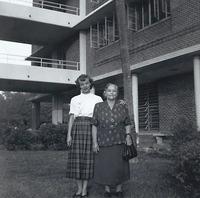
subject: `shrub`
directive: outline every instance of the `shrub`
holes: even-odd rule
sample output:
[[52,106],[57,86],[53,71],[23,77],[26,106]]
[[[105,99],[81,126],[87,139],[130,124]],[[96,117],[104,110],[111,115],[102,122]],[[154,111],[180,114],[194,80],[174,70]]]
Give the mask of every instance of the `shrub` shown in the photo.
[[174,158],[174,175],[177,181],[178,181],[179,187],[183,188],[184,191],[187,195],[188,193],[190,197],[200,197],[200,188],[199,190],[200,182],[200,134],[195,128],[188,120],[184,119],[180,119],[180,120],[175,126],[173,132],[174,138],[173,136],[172,145],[172,151]]
[[65,124],[53,125],[55,124],[42,124],[39,130],[39,138],[41,142],[41,144],[43,144],[45,150],[49,149],[50,150],[65,150],[66,148],[66,141],[67,129],[67,125]]
[[66,137],[67,125],[65,124],[54,125],[52,124],[42,124],[39,130],[36,130],[26,129],[22,127],[4,126],[2,130],[0,130],[1,139],[1,143],[4,145],[7,150],[65,150],[66,148]]
[[180,146],[180,151],[179,155],[177,159],[179,162],[176,167],[177,174],[176,177],[177,179],[184,188],[186,193],[192,196],[189,197],[200,197],[200,188],[199,190],[200,182],[200,141],[196,139],[197,140],[192,140]]
[[23,128],[19,128],[10,126],[6,128],[5,128],[2,135],[2,142],[6,149],[11,150],[26,150],[30,149],[32,143],[33,145],[36,141],[37,143],[37,135],[34,134],[27,130]]
[[199,137],[199,135],[196,130],[196,128],[190,121],[185,118],[180,118],[178,122],[175,125],[172,130],[173,136],[171,143],[172,151],[176,153],[179,148],[181,145]]

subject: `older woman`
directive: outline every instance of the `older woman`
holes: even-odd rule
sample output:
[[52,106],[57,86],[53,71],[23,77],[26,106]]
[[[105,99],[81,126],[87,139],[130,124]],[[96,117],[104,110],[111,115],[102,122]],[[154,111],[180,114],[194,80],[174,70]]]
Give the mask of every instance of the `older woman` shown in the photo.
[[123,197],[122,183],[130,179],[130,175],[129,166],[129,162],[122,159],[123,144],[124,144],[126,140],[129,145],[131,141],[130,138],[131,125],[130,120],[128,112],[127,105],[120,103],[117,99],[118,93],[118,89],[117,85],[109,83],[106,87],[104,93],[105,98],[106,96],[106,101],[96,104],[94,109],[93,118],[92,124],[93,124],[92,130],[93,140],[93,148],[96,153],[95,159],[94,178],[96,182],[105,186],[104,197],[111,197],[111,187],[115,186],[115,194],[119,197]]

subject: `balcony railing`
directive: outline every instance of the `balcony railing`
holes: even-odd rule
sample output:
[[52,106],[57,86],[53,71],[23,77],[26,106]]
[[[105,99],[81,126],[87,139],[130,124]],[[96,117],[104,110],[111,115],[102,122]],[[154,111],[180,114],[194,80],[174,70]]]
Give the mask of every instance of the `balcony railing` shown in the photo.
[[79,15],[79,8],[74,6],[71,6],[54,2],[43,0],[31,1],[33,0],[0,0],[0,1],[7,2],[15,4],[25,5],[26,6],[33,7],[37,7],[45,9],[48,9],[60,12],[64,12],[70,14]]
[[36,66],[40,67],[44,67],[60,69],[76,70],[80,70],[80,62],[64,60],[55,59],[51,59],[38,57],[30,57],[28,58],[24,56],[14,55],[0,53],[0,63],[12,64],[19,65]]

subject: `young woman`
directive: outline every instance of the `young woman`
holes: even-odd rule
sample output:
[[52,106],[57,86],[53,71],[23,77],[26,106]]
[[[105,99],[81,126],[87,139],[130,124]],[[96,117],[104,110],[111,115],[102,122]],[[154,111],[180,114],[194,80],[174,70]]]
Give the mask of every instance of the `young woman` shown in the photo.
[[68,130],[67,139],[67,143],[70,148],[68,153],[67,170],[66,176],[69,178],[73,178],[77,180],[77,184],[78,188],[77,192],[73,196],[74,198],[83,197],[87,197],[88,193],[87,190],[88,180],[93,178],[94,172],[94,156],[92,146],[92,129],[91,120],[93,113],[94,107],[96,103],[102,102],[102,98],[90,92],[93,85],[92,79],[87,75],[80,75],[76,81],[76,85],[80,88],[81,94],[72,98],[70,105],[70,114]]
[[129,166],[129,162],[122,159],[123,144],[127,141],[127,144],[131,144],[130,131],[131,133],[131,126],[127,105],[117,100],[118,93],[118,89],[117,85],[109,83],[106,87],[104,93],[105,98],[106,96],[106,101],[99,103],[95,105],[92,124],[93,124],[92,130],[93,140],[93,150],[97,153],[95,157],[94,180],[98,183],[104,185],[105,187],[104,197],[111,197],[111,187],[115,186],[115,192],[114,192],[117,197],[123,197],[122,187],[122,183],[130,179],[130,175]]

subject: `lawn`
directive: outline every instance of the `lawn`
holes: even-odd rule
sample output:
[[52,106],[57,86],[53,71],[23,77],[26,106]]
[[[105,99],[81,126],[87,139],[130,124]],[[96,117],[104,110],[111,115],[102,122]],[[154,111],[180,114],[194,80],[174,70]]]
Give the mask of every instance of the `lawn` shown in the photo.
[[[75,182],[65,178],[65,176],[67,153],[63,151],[0,151],[0,198],[70,198],[75,191]],[[138,163],[131,163],[131,180],[124,185],[125,195],[126,198],[179,198],[176,191],[173,188],[169,181],[167,176],[172,170],[172,163],[170,159],[155,155],[141,154],[138,158]],[[89,185],[90,197],[95,198],[102,197],[102,187],[92,184],[92,180]]]

